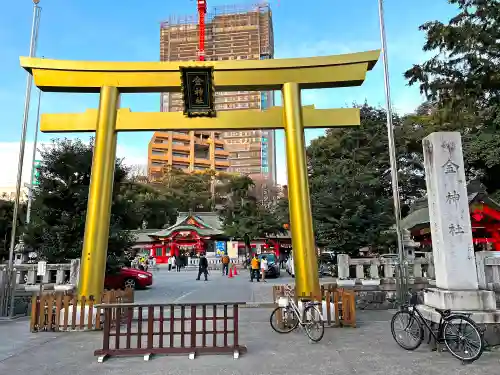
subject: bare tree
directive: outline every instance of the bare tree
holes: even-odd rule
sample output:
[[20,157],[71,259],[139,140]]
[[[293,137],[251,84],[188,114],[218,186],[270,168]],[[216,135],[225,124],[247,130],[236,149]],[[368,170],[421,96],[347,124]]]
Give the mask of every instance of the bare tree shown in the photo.
[[147,182],[149,181],[148,176],[148,172],[147,165],[141,164],[137,164],[128,167],[129,171],[129,172],[128,176],[130,180],[137,182]]

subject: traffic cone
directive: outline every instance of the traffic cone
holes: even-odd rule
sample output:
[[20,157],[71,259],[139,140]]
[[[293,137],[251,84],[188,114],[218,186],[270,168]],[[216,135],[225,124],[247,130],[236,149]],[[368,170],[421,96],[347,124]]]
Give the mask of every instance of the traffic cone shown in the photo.
[[232,268],[230,268],[228,278],[233,278],[233,273]]
[[235,277],[237,274],[238,276],[238,274],[237,270],[236,265],[233,264],[234,272]]

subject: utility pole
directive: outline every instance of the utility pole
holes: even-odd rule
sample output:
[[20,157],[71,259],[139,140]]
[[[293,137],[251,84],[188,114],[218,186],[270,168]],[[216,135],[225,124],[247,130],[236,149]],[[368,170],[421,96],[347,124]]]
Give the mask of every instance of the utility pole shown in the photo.
[[392,184],[392,189],[394,205],[395,226],[398,244],[398,273],[397,277],[398,285],[398,298],[400,303],[405,302],[407,291],[407,270],[406,257],[404,251],[402,227],[401,226],[401,212],[399,190],[397,161],[394,134],[394,128],[392,120],[393,116],[391,100],[387,48],[384,15],[383,0],[378,0],[379,21],[382,50],[382,55],[384,74],[385,100],[386,107],[387,123],[388,140],[390,159],[390,165]]
[[[33,79],[30,73],[26,72],[27,79],[26,82],[25,99],[23,119],[21,135],[17,177],[16,190],[13,214],[10,246],[9,250],[7,291],[6,295],[10,295],[10,316],[13,316],[14,312],[15,282],[13,275],[15,271],[13,266],[14,262],[14,252],[16,236],[17,222],[20,200],[22,180],[22,176],[27,129],[29,114],[31,94]],[[29,57],[34,57],[36,53],[36,47],[38,36],[41,9],[38,5],[40,0],[33,0],[33,13],[31,35],[30,42]]]
[[27,207],[26,224],[30,223],[31,216],[31,212],[33,196],[34,182],[34,177],[36,168],[35,161],[36,163],[37,143],[39,126],[40,114],[41,96],[42,92],[39,89],[38,95],[37,116],[35,128],[34,139],[31,167],[31,171],[29,183],[28,202]]

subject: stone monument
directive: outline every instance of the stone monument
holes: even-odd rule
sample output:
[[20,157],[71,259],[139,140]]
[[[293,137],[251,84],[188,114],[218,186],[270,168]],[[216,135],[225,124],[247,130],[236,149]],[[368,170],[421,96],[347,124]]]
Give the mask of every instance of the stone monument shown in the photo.
[[435,132],[424,138],[423,145],[425,169],[431,232],[436,281],[436,288],[431,288],[424,296],[425,305],[435,308],[484,312],[497,310],[494,291],[480,290],[478,285],[467,191],[462,148],[460,132]]

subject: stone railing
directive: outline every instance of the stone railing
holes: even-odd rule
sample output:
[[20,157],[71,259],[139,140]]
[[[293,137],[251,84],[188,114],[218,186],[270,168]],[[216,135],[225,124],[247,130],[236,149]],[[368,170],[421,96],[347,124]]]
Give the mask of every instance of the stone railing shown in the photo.
[[[46,285],[54,284],[53,285],[69,284],[76,285],[78,279],[79,265],[79,260],[75,259],[71,263],[63,264],[47,264],[45,276],[37,276],[37,264],[25,264],[15,265],[14,267],[16,274],[15,280],[18,288],[23,288],[27,285],[36,285],[42,283]],[[0,267],[0,286],[7,278],[7,265],[2,264]]]
[[496,251],[484,251],[482,252],[478,252],[475,254],[476,258],[476,269],[478,277],[479,288],[482,289],[492,290],[500,293],[500,252]]
[[[351,258],[347,255],[341,253],[338,258],[336,277],[341,280],[352,279],[360,281],[361,284],[363,280],[395,279],[396,275],[396,267],[398,263],[397,259],[381,258]],[[422,281],[433,280],[435,276],[432,255],[430,253],[427,257],[417,258],[408,261],[408,268],[409,278],[418,281]]]

